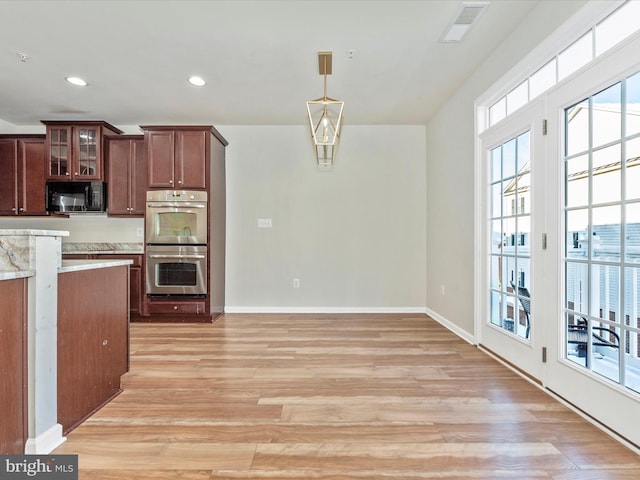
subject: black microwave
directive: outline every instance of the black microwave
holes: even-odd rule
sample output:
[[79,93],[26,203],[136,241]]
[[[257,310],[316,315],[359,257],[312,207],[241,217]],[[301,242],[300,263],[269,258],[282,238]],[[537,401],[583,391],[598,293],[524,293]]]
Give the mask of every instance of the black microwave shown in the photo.
[[106,212],[106,186],[104,182],[47,182],[46,187],[46,193],[47,211],[54,213],[93,212]]

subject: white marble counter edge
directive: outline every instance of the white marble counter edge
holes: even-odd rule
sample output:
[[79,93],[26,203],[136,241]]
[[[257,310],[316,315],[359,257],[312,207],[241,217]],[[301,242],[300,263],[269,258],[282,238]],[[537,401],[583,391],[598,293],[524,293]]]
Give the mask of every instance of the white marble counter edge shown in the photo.
[[30,277],[36,273],[32,270],[26,270],[24,271],[0,271],[0,280],[10,280],[14,279]]
[[62,260],[62,266],[58,269],[58,273],[64,273],[76,271],[95,269],[129,265],[133,264],[133,260],[122,259],[120,260]]
[[70,235],[69,231],[46,230],[38,229],[0,229],[0,236],[43,236],[66,237]]

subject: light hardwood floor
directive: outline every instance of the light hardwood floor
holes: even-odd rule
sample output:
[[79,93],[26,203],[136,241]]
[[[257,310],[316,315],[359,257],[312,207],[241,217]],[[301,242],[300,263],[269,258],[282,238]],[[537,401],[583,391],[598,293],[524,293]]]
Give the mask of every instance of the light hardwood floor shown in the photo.
[[68,435],[68,441],[53,453],[79,453],[80,478],[93,480],[140,479],[304,479],[413,480],[429,478],[450,479],[518,479],[595,480],[640,478],[640,458],[521,378],[424,315],[225,315],[212,324],[160,324],[138,323],[131,324],[131,370],[123,379],[123,393]]

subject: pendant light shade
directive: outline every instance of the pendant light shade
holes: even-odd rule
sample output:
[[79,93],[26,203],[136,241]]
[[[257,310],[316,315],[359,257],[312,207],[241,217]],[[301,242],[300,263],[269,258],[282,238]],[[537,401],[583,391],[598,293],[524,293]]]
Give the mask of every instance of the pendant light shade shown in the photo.
[[326,76],[332,74],[332,52],[318,52],[319,68],[319,73],[324,76],[324,96],[320,98],[306,102],[312,138],[316,159],[319,166],[331,166],[335,158],[337,147],[339,142],[344,102],[328,97],[326,93]]

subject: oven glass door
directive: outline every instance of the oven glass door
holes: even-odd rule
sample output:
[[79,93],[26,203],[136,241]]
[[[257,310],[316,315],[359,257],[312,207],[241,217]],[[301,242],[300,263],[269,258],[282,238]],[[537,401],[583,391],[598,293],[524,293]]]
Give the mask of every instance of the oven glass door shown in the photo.
[[147,243],[164,244],[207,244],[207,213],[206,204],[194,205],[188,207],[178,206],[164,206],[160,204],[148,204],[146,221],[147,229]]
[[205,246],[198,247],[178,246],[148,246],[146,263],[147,267],[146,278],[147,294],[156,295],[206,295],[206,266],[207,250]]

